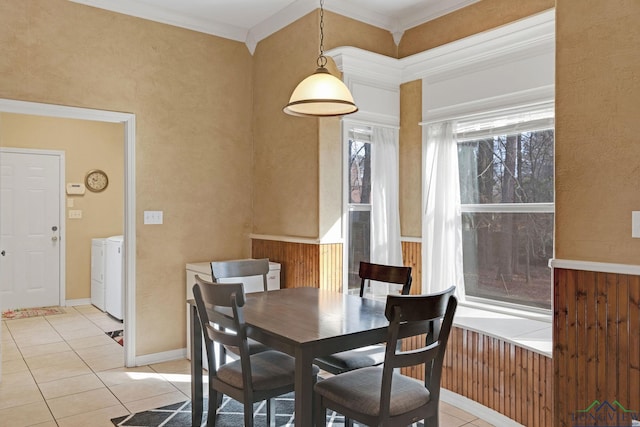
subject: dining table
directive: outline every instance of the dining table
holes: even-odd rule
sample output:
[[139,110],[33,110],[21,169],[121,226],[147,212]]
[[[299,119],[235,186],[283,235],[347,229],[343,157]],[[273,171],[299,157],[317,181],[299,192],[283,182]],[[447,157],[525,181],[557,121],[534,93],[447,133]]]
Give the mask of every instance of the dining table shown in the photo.
[[[318,357],[386,341],[388,322],[384,314],[386,302],[312,287],[299,287],[246,294],[246,301],[243,307],[247,336],[261,342],[274,349],[295,357],[295,427],[309,427],[313,425],[313,360]],[[199,427],[202,421],[203,404],[202,331],[194,302],[190,299],[191,363],[192,427]]]

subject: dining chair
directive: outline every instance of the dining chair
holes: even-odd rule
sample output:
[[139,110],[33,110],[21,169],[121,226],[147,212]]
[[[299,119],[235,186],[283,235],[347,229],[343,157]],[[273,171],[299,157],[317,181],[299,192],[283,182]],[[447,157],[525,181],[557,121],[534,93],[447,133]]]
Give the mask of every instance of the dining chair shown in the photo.
[[[243,260],[215,261],[211,262],[212,277],[214,282],[219,282],[220,279],[237,278],[245,278],[253,276],[262,276],[263,290],[268,291],[267,282],[267,277],[269,273],[269,258],[264,258],[262,259],[247,259]],[[243,280],[239,280],[238,282],[243,282]]]
[[[379,344],[356,349],[317,358],[314,362],[320,368],[334,375],[360,368],[379,365],[384,361],[386,345]],[[370,286],[371,281],[382,282],[401,285],[401,295],[409,295],[412,281],[411,267],[404,266],[402,267],[360,262],[359,272],[359,276],[361,280],[360,287],[360,297],[364,297],[366,286]]]
[[[262,259],[254,259],[221,261],[210,262],[213,282],[218,282],[222,279],[232,279],[235,281],[244,283],[242,279],[255,276],[261,276],[264,291],[268,291],[267,284],[267,277],[269,273],[269,258]],[[249,352],[253,354],[270,349],[262,343],[248,338]],[[238,349],[231,346],[224,346],[221,351],[222,358],[226,357],[225,349],[235,356],[239,356]]]
[[[442,365],[457,303],[453,293],[456,288],[452,287],[442,293],[428,295],[388,295],[384,314],[389,321],[385,359],[382,366],[362,368],[334,376],[319,382],[314,386],[316,426],[326,426],[326,409],[331,409],[350,419],[369,426],[406,426],[424,419],[426,427],[438,427],[438,421]],[[397,368],[424,365],[424,382],[402,375]],[[396,346],[399,339],[417,337],[425,344],[417,349],[403,351]]]
[[[272,349],[255,354],[249,354],[243,310],[245,297],[242,283],[228,284],[216,284],[199,281],[193,287],[193,293],[198,315],[202,326],[209,365],[208,377],[209,395],[207,427],[214,427],[216,423],[216,412],[223,393],[244,405],[244,426],[253,427],[253,403],[267,400],[267,422],[269,426],[275,426],[275,397],[294,391],[295,367],[295,358]],[[240,359],[216,367],[215,360],[214,342],[239,348]],[[318,368],[313,369],[313,383],[317,378]]]

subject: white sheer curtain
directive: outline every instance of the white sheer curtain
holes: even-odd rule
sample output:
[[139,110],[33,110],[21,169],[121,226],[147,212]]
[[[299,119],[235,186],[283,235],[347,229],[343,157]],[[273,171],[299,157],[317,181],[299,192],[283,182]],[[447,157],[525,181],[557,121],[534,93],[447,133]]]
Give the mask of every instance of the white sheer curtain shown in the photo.
[[453,124],[449,122],[443,122],[428,125],[426,137],[423,148],[423,160],[424,182],[423,189],[422,272],[422,293],[431,293],[440,291],[454,285],[458,299],[464,299],[464,290],[460,194],[457,147],[453,132]]
[[403,261],[400,236],[399,199],[399,174],[398,133],[396,129],[376,126],[372,130],[372,160],[371,220],[371,249],[370,258],[373,263],[401,266]]

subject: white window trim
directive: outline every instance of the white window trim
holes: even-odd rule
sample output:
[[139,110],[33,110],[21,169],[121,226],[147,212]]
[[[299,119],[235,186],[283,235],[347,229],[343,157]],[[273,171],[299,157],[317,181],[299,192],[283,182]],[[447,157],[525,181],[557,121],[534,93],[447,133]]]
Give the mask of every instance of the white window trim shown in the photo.
[[461,204],[461,212],[482,213],[494,212],[497,213],[555,213],[555,203],[494,203],[492,204],[489,203],[485,204]]
[[543,321],[550,323],[552,322],[552,310],[528,306],[496,300],[492,300],[484,298],[471,296],[466,296],[466,300],[460,303],[460,305],[479,309],[495,313],[509,314],[519,318],[532,320]]

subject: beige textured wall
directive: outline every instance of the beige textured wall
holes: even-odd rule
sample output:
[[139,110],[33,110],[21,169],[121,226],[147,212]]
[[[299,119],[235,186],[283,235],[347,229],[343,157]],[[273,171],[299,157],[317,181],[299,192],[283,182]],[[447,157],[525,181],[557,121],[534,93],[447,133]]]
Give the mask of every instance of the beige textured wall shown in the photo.
[[[210,259],[248,256],[251,218],[251,154],[252,58],[244,44],[61,0],[2,0],[0,4],[0,98],[5,98],[136,113],[137,329],[137,355],[143,355],[181,348],[186,346],[185,263]],[[164,225],[142,225],[143,210],[164,210]]]
[[254,147],[253,206],[254,210],[253,231],[260,234],[284,235],[314,238],[318,236],[319,207],[318,160],[318,119],[293,117],[282,112],[282,108],[288,103],[291,94],[297,83],[315,70],[318,47],[316,27],[316,13],[311,13],[260,42],[254,52],[254,116],[253,127]]
[[398,52],[398,57],[402,58],[475,34],[518,20],[555,7],[555,0],[483,0],[469,6],[408,30],[403,35]]
[[[324,28],[324,32],[325,38],[324,42],[326,50],[342,46],[352,46],[380,54],[392,57],[397,57],[398,49],[393,39],[392,35],[389,31],[355,20],[331,12],[325,11]],[[315,32],[318,33],[319,21],[315,23]],[[316,44],[316,57],[318,48]]]
[[422,120],[422,81],[418,80],[403,84],[400,88],[400,108],[401,112],[399,137],[400,145],[399,157],[400,165],[400,209],[401,235],[407,237],[422,237],[422,128],[419,124]]
[[74,206],[64,210],[82,210],[83,219],[65,219],[64,224],[66,231],[66,299],[90,299],[90,261],[91,239],[95,237],[106,237],[123,233],[124,195],[124,130],[122,124],[0,113],[0,146],[8,147],[65,151],[65,182],[83,182],[87,171],[99,168],[108,174],[109,184],[106,190],[97,194],[87,190],[83,196],[65,196],[73,200]]
[[[341,155],[341,137],[339,131],[323,132],[323,147],[319,146],[320,136],[319,121],[330,121],[335,119],[300,118],[286,115],[282,111],[296,85],[303,79],[315,71],[319,45],[319,12],[314,11],[265,39],[259,43],[254,54],[254,216],[253,233],[318,238],[331,229],[333,218],[340,214],[341,190],[335,188],[335,181],[329,173],[320,174],[320,151],[325,158],[335,158]],[[340,46],[354,46],[395,57],[395,47],[390,32],[325,11],[325,50]],[[339,75],[330,59],[329,68],[334,75]]]
[[640,102],[640,1],[625,0],[612,3],[594,0],[576,2],[569,0],[557,0],[556,101],[556,258],[640,265],[640,239],[631,239],[631,211],[640,209]]

